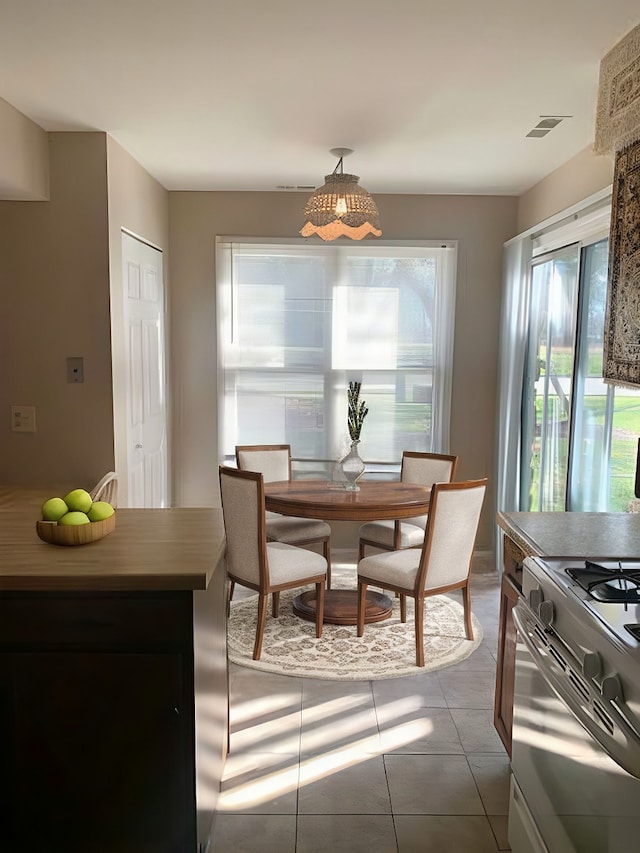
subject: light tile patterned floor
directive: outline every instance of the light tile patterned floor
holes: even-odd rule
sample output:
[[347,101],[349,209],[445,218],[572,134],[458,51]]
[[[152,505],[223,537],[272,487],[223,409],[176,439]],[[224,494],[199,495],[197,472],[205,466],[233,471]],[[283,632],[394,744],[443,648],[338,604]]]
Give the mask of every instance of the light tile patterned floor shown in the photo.
[[[230,670],[231,744],[210,853],[393,853],[493,853],[508,849],[507,828],[509,761],[493,726],[492,714],[498,628],[499,582],[496,573],[490,569],[473,574],[472,610],[483,626],[484,638],[478,650],[464,662],[443,670],[404,678],[362,682],[333,681],[280,676],[232,665]],[[349,560],[352,555],[342,552],[333,559]]]

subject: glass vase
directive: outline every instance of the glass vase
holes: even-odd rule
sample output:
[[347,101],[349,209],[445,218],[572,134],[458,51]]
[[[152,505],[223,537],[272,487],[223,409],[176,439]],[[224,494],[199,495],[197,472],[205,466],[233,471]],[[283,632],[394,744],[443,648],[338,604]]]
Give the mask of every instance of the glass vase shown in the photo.
[[358,452],[358,448],[359,440],[355,440],[351,444],[349,452],[345,457],[340,460],[340,468],[346,481],[345,490],[352,491],[359,491],[359,487],[356,482],[365,471],[365,465]]

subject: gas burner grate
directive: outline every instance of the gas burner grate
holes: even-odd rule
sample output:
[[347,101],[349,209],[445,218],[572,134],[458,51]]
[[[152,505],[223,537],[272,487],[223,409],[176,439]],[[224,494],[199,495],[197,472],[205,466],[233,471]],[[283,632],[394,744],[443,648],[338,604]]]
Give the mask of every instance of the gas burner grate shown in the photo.
[[625,568],[620,562],[614,569],[586,559],[584,567],[567,567],[566,572],[595,600],[608,603],[640,603],[640,570],[636,568]]

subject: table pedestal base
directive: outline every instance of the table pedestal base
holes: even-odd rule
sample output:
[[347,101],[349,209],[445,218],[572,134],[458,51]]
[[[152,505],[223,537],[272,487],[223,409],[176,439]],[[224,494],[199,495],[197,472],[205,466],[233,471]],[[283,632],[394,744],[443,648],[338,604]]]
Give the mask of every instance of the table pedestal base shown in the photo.
[[[342,625],[357,625],[357,590],[331,589],[325,591],[323,623]],[[392,600],[387,596],[381,593],[368,590],[366,594],[365,620],[366,624],[382,621],[390,617],[392,613]],[[316,615],[316,590],[309,590],[294,598],[293,603],[293,610],[296,615],[308,621],[315,621]]]

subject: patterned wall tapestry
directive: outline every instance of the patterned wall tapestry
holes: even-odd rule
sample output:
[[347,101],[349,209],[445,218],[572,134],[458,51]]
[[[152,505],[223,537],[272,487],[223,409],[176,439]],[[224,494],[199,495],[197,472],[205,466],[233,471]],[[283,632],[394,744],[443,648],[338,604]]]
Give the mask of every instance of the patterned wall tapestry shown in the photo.
[[618,152],[616,156],[613,189],[611,227],[609,255],[609,278],[605,327],[603,379],[613,385],[640,385],[640,141],[632,144]]
[[640,24],[623,38],[601,61],[594,148],[597,154],[615,154],[615,161],[609,258],[609,273],[604,345],[603,379],[613,385],[640,386]]
[[640,138],[640,24],[632,30],[608,52],[602,60],[600,66],[594,148],[595,154],[607,154],[619,150]]

